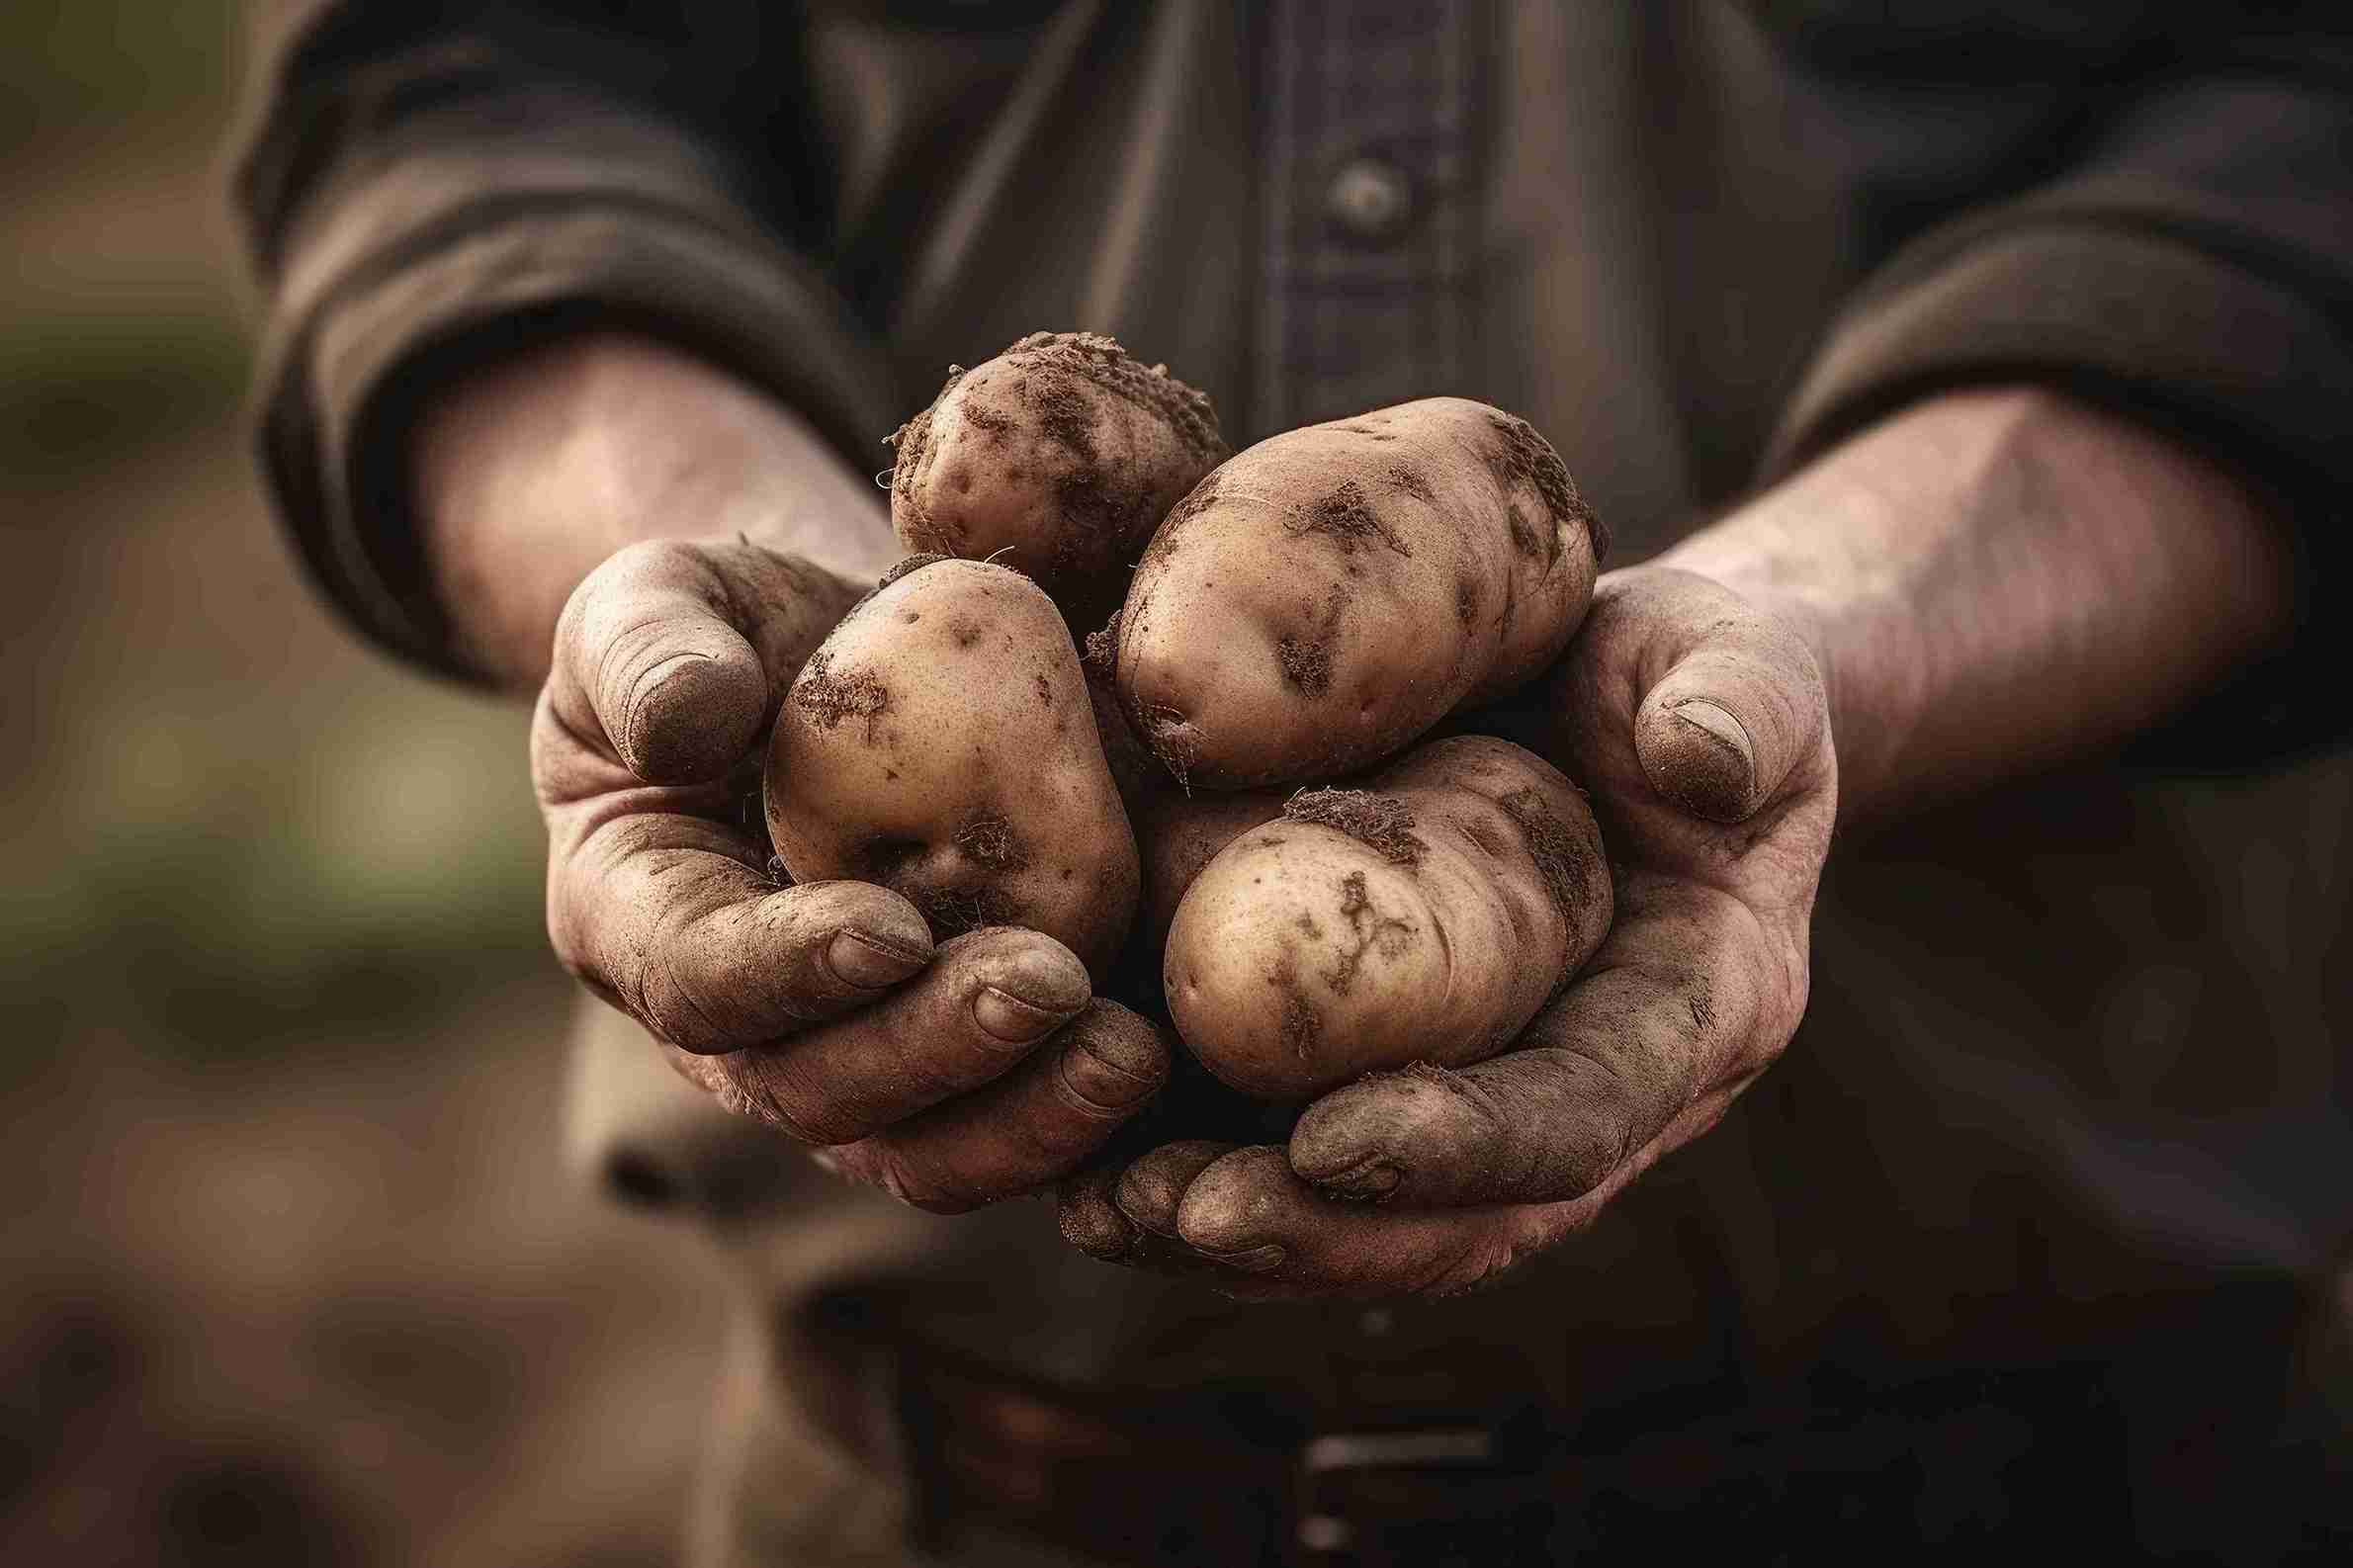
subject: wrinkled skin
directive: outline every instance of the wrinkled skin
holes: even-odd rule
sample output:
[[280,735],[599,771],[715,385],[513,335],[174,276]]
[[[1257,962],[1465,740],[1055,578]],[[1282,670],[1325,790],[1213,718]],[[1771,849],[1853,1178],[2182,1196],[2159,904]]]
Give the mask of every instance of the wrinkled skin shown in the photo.
[[1824,686],[1815,660],[1793,627],[1707,579],[1672,568],[1636,567],[1602,578],[1589,619],[1559,664],[1523,705],[1530,739],[1589,791],[1616,880],[1616,921],[1586,970],[1506,1052],[1469,1068],[1371,1075],[1309,1105],[1284,1147],[1187,1139],[1072,1179],[1061,1192],[1064,1236],[1097,1258],[1198,1276],[1244,1298],[1363,1296],[1470,1290],[1575,1231],[1661,1157],[1707,1130],[1786,1046],[1806,1004],[1809,918],[1836,813],[1836,775]]

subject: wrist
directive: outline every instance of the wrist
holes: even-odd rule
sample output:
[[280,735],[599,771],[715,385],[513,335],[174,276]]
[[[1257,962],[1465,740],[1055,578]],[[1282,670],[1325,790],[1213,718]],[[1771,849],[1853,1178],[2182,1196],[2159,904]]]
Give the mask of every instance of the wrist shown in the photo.
[[553,627],[574,586],[615,551],[649,539],[748,541],[807,561],[844,578],[871,578],[894,555],[883,499],[866,476],[854,474],[803,419],[722,370],[654,340],[615,331],[588,331],[484,366],[447,388],[420,413],[408,440],[408,474],[428,570],[459,656],[502,686],[527,691],[544,676]]

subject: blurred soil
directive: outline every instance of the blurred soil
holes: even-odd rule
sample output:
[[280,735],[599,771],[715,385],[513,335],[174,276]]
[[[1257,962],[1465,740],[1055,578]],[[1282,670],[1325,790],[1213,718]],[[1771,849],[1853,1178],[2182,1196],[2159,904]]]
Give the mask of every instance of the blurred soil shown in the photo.
[[0,784],[9,867],[0,902],[0,1563],[615,1564],[671,1562],[723,1338],[719,1263],[690,1235],[606,1208],[560,1157],[565,1036],[572,996],[538,935],[541,837],[523,768],[523,712],[409,675],[356,645],[307,594],[255,490],[240,413],[250,329],[222,202],[219,152],[235,56],[224,6],[26,2],[0,16],[0,590],[8,658]]

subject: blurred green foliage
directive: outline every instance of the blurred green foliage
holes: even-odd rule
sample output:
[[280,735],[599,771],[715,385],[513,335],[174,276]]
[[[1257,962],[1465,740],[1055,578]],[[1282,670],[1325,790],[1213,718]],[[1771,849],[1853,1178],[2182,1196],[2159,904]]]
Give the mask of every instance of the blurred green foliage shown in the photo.
[[234,0],[9,0],[0,7],[0,145],[16,156],[67,138],[202,115],[220,98],[239,7]]
[[154,314],[83,308],[27,309],[21,302],[0,313],[0,467],[21,482],[69,479],[133,446],[180,434],[233,400],[245,378],[248,359],[246,330],[232,317],[179,308]]
[[251,462],[239,409],[251,355],[219,177],[240,9],[229,0],[8,0],[0,6],[0,239],[13,258],[0,286],[0,601],[25,633],[29,702],[11,701],[9,756],[0,777],[12,866],[0,883],[0,1078],[20,1079],[61,1051],[115,1047],[217,1064],[347,1049],[417,1048],[435,1020],[521,976],[551,972],[538,913],[543,844],[524,774],[521,712],[397,671],[325,625],[241,479]]

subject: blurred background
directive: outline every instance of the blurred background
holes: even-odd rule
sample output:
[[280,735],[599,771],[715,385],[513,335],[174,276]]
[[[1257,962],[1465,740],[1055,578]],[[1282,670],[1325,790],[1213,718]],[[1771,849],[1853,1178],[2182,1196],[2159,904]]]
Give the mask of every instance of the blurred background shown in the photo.
[[7,0],[0,27],[0,613],[10,630],[4,774],[9,874],[1,881],[0,1237],[0,1562],[608,1564],[668,1562],[722,1335],[716,1263],[691,1236],[603,1207],[562,1160],[563,1045],[571,995],[539,936],[540,833],[523,765],[523,713],[398,670],[336,629],[301,583],[258,495],[241,419],[250,315],[223,205],[223,143],[243,60],[237,0]]

